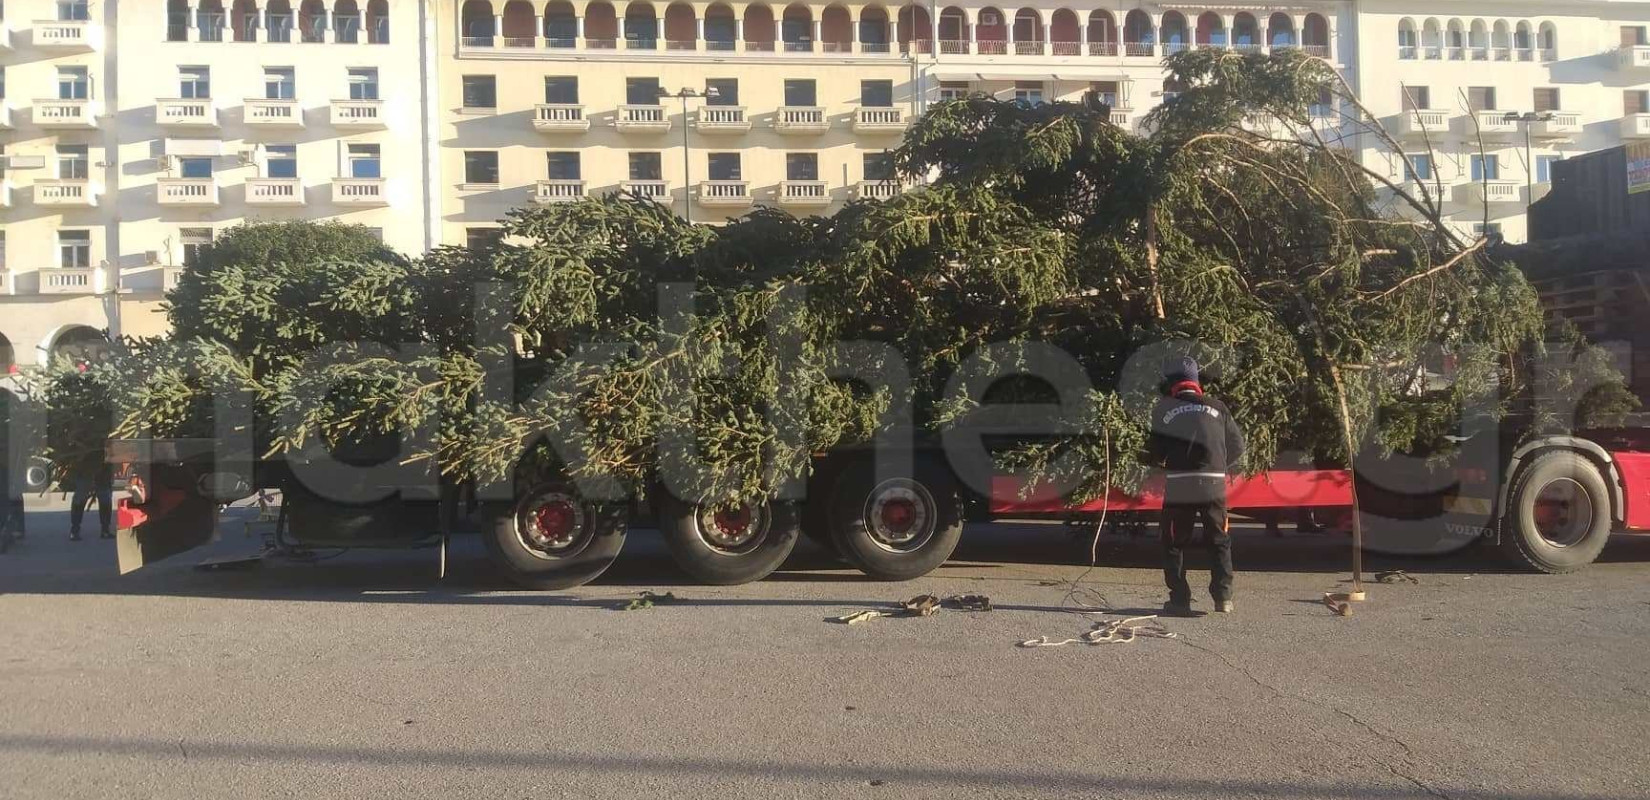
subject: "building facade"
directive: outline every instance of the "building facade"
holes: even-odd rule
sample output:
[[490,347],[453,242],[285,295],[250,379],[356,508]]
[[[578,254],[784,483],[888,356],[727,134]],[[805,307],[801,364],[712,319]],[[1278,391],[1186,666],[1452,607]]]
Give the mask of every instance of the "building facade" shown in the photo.
[[1345,122],[1349,110],[1326,104],[1314,110],[1318,132],[1354,150],[1371,173],[1439,197],[1451,225],[1521,241],[1527,204],[1541,195],[1553,160],[1650,136],[1650,3],[1567,1],[1562,3],[1297,0],[1277,3],[1167,6],[1128,0],[1034,5],[710,2],[684,0],[9,0],[0,11],[0,143],[4,148],[1,206],[0,360],[29,366],[102,336],[158,334],[162,294],[195,248],[229,225],[256,219],[339,219],[379,229],[388,245],[407,253],[486,239],[509,209],[621,190],[655,199],[698,221],[721,221],[766,204],[801,214],[827,213],[856,197],[883,198],[899,191],[888,156],[909,124],[935,101],[979,93],[1034,103],[1099,95],[1112,105],[1115,123],[1136,128],[1147,111],[1175,95],[1159,67],[1163,56],[1185,48],[1301,49],[1332,61],[1390,137]]

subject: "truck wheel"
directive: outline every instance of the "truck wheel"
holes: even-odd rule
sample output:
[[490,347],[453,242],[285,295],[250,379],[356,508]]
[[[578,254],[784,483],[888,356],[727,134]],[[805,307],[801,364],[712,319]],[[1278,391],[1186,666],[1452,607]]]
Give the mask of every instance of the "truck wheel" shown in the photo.
[[1606,544],[1612,528],[1611,500],[1606,482],[1595,463],[1575,453],[1561,451],[1542,454],[1520,472],[1509,496],[1509,506],[1503,515],[1504,534],[1501,547],[1517,560],[1539,571],[1552,574],[1573,572],[1593,562]]
[[914,476],[877,480],[868,463],[862,469],[845,472],[836,487],[830,523],[838,550],[849,562],[873,578],[884,580],[908,580],[927,574],[945,562],[953,552],[962,534],[961,501],[954,477],[930,463],[919,461]]
[[498,515],[490,535],[484,537],[494,561],[512,581],[531,589],[556,590],[577,587],[595,579],[611,565],[623,547],[628,516],[623,505],[594,505],[583,500],[572,485],[560,481],[535,484],[521,492],[505,514]]
[[761,580],[777,569],[789,555],[797,540],[801,523],[798,505],[789,502],[767,503],[721,508],[685,502],[667,495],[661,510],[660,527],[673,558],[684,571],[702,582],[715,585],[735,585]]

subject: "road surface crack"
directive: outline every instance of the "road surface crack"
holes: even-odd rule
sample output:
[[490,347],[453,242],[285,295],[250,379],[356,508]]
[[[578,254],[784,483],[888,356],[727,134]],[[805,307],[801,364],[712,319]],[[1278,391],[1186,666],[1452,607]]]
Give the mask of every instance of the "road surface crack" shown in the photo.
[[[1255,685],[1277,697],[1298,702],[1322,711],[1332,712],[1346,719],[1372,736],[1401,750],[1407,766],[1414,767],[1414,752],[1410,745],[1395,735],[1382,730],[1351,713],[1332,704],[1287,692],[1262,680],[1250,670],[1235,662],[1219,651],[1197,644],[1183,634],[1174,640],[1213,657],[1234,671],[1242,675]],[[1456,800],[1449,794],[1431,786],[1384,760],[1374,759],[1394,775],[1408,782],[1429,795],[1446,800]]]

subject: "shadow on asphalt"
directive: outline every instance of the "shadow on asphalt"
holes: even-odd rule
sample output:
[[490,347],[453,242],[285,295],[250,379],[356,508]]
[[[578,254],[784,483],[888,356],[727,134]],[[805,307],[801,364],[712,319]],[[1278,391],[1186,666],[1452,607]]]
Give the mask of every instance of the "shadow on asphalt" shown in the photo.
[[[1150,778],[1108,776],[1072,771],[1023,771],[984,769],[962,765],[947,768],[759,761],[679,756],[608,755],[554,751],[448,750],[359,746],[313,746],[271,742],[241,743],[236,742],[0,733],[0,752],[12,755],[92,755],[146,760],[184,758],[244,764],[251,762],[314,765],[394,767],[596,772],[605,775],[630,775],[660,778],[700,775],[721,779],[740,777],[815,786],[824,782],[856,782],[898,789],[899,784],[964,787],[996,793],[1011,787],[1043,794],[1060,790],[1072,796],[1091,796],[1098,792],[1224,798],[1236,796],[1402,798],[1416,797],[1416,788],[1399,786],[1353,786],[1296,780],[1288,784],[1164,777]],[[1453,790],[1445,796],[1462,800],[1615,800],[1609,796],[1545,789],[1538,794],[1498,791],[1492,793]]]
[[[31,512],[29,537],[0,558],[0,594],[87,594],[361,602],[549,605],[613,608],[613,595],[699,586],[676,568],[656,531],[631,530],[623,554],[607,573],[585,588],[557,593],[517,590],[492,571],[478,536],[455,538],[446,579],[438,579],[435,550],[391,551],[357,550],[316,562],[273,560],[249,569],[208,572],[191,568],[203,558],[257,554],[261,537],[243,534],[238,518],[225,519],[223,540],[124,577],[115,573],[113,544],[92,537],[77,543],[66,542],[67,512]],[[1029,574],[1016,566],[1086,566],[1093,528],[1045,523],[970,524],[954,557],[937,578],[1048,583],[1075,572]],[[767,581],[841,585],[847,598],[793,600],[766,598],[693,598],[682,605],[878,606],[900,591],[869,579],[804,537],[785,566]],[[1350,567],[1350,538],[1343,534],[1287,534],[1281,538],[1269,537],[1258,527],[1234,530],[1236,561],[1241,572],[1322,573],[1344,577]],[[1492,547],[1477,546],[1451,556],[1416,558],[1365,555],[1366,573],[1401,569],[1415,575],[1520,573]],[[1096,562],[1106,568],[1158,570],[1161,552],[1154,536],[1101,535]],[[1650,536],[1619,535],[1604,552],[1601,562],[1650,562]],[[581,599],[580,594],[608,594],[608,599]]]

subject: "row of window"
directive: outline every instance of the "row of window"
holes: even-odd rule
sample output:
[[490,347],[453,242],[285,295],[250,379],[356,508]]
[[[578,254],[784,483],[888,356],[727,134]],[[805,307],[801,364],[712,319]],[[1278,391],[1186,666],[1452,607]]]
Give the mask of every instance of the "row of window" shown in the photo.
[[[258,146],[256,160],[264,178],[298,178],[298,156],[296,144],[263,144]],[[58,180],[85,181],[90,179],[89,145],[84,144],[57,144],[55,150],[55,173]],[[347,177],[367,179],[383,177],[380,145],[373,143],[348,143],[345,152]],[[216,161],[212,156],[184,156],[167,160],[173,176],[190,179],[208,179],[214,177]],[[4,169],[0,167],[0,178],[4,178]]]
[[[1469,175],[1472,182],[1502,180],[1502,160],[1497,154],[1474,154],[1470,156]],[[1411,154],[1407,157],[1409,177],[1415,180],[1430,182],[1442,178],[1432,154]],[[1534,183],[1545,184],[1551,182],[1551,166],[1564,158],[1560,155],[1535,155],[1534,160]]]
[[[465,185],[497,186],[500,182],[499,152],[481,150],[464,152]],[[742,152],[711,152],[706,154],[707,164],[706,179],[714,181],[743,181]],[[655,151],[628,152],[628,179],[635,181],[663,181],[662,153]],[[582,180],[581,154],[577,151],[552,151],[547,153],[547,179],[552,180]],[[785,153],[787,181],[818,181],[820,175],[818,154],[811,152]],[[869,181],[887,181],[895,178],[891,156],[885,152],[863,153],[863,179]]]
[[[87,100],[91,95],[91,77],[87,66],[59,66],[57,70],[57,100]],[[185,99],[211,99],[212,93],[210,66],[179,66],[178,71],[178,97]],[[346,72],[349,100],[379,100],[379,70],[375,68],[348,68]],[[295,99],[296,72],[294,67],[265,67],[264,99]],[[4,65],[0,65],[0,98],[4,98],[6,86]]]
[[221,0],[202,0],[196,9],[191,10],[187,0],[169,0],[166,35],[167,41],[190,41],[192,31],[196,42],[294,42],[317,43],[327,41],[327,30],[331,30],[333,43],[389,44],[389,22],[387,0],[368,0],[364,12],[356,0],[337,0],[330,17],[324,4],[318,0],[304,0],[297,14],[293,13],[290,0],[270,0],[261,14],[254,0],[235,0],[227,15]]
[[[1468,108],[1474,111],[1489,111],[1500,110],[1496,87],[1465,87],[1465,96]],[[1427,110],[1435,108],[1429,86],[1404,86],[1400,89],[1402,107],[1406,110]],[[1532,92],[1531,110],[1538,113],[1564,110],[1559,87],[1535,87]],[[1644,113],[1650,113],[1650,90],[1640,89],[1623,89],[1623,113],[1628,115]],[[1453,107],[1447,103],[1442,107]]]
[[[496,109],[498,103],[497,80],[495,75],[464,75],[461,84],[461,103],[464,108],[473,110]],[[664,97],[671,96],[663,87],[659,78],[626,78],[625,103],[629,105],[658,105]],[[706,104],[712,106],[740,106],[740,84],[737,78],[706,78],[702,96]],[[581,103],[578,78],[573,76],[545,76],[544,81],[544,103],[574,105]],[[784,106],[818,106],[817,82],[813,79],[785,79],[784,84]],[[893,80],[861,80],[860,85],[860,105],[871,107],[892,107],[894,103]]]
[[1460,60],[1512,60],[1515,51],[1521,61],[1533,61],[1538,50],[1542,61],[1556,60],[1558,49],[1556,27],[1550,22],[1543,22],[1537,29],[1527,21],[1518,21],[1515,26],[1502,19],[1490,24],[1480,18],[1464,24],[1459,18],[1441,24],[1437,19],[1428,19],[1418,26],[1412,19],[1404,18],[1398,25],[1399,59]]

